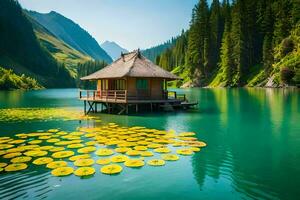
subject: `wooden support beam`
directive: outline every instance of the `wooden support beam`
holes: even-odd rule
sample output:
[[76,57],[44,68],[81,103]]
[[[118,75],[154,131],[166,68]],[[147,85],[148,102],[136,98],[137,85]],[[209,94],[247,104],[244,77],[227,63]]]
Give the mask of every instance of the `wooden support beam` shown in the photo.
[[96,102],[92,102],[92,105],[88,100],[89,108],[86,114],[90,113],[91,111],[95,112],[93,108],[93,107],[95,103]]
[[122,104],[117,104],[121,109],[119,113],[117,114],[119,115],[126,111],[126,106],[125,106]]
[[84,101],[84,114],[86,114],[86,101]]
[[136,113],[138,113],[138,104],[136,104]]

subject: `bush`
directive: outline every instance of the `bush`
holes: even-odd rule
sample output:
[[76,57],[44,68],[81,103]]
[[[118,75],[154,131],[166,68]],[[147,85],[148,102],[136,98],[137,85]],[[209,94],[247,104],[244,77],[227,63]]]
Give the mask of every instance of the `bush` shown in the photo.
[[282,82],[288,84],[292,83],[292,79],[293,79],[295,75],[295,71],[294,70],[287,67],[283,67],[281,70],[281,73],[280,74]]
[[22,89],[39,89],[43,87],[39,85],[36,80],[29,77],[26,77],[24,74],[21,76],[16,75],[12,70],[7,70],[3,68],[0,67],[0,90]]
[[287,54],[293,51],[294,47],[294,43],[292,39],[291,38],[287,38],[282,41],[281,54],[282,57],[286,56]]

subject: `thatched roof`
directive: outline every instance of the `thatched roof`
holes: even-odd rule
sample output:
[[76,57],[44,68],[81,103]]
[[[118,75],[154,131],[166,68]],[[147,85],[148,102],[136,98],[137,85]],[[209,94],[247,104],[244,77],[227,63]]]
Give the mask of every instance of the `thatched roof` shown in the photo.
[[139,50],[125,54],[121,54],[121,57],[115,61],[111,64],[100,70],[94,73],[87,76],[81,78],[81,80],[94,80],[110,78],[119,78],[132,77],[155,78],[160,78],[172,80],[181,79],[173,74],[159,67],[143,56],[141,54]]

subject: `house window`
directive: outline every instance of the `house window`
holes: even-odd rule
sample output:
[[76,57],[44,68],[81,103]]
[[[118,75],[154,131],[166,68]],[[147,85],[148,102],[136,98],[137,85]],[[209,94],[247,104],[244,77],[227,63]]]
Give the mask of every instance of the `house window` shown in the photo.
[[136,82],[136,86],[137,90],[147,90],[148,88],[148,84],[149,86],[148,81],[147,79],[137,79]]
[[125,80],[121,79],[117,80],[112,80],[111,83],[111,89],[114,90],[125,90],[126,88]]

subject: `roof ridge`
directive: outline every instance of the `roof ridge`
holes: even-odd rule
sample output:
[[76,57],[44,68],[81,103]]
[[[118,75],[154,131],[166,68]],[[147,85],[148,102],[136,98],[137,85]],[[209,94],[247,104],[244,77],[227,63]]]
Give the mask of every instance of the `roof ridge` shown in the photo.
[[[127,76],[129,73],[130,75],[130,73],[133,68],[135,62],[138,57],[138,52],[136,51],[134,55],[130,60],[133,58],[134,58],[134,60],[128,71],[124,76]],[[128,61],[129,61],[129,60],[128,59]]]

